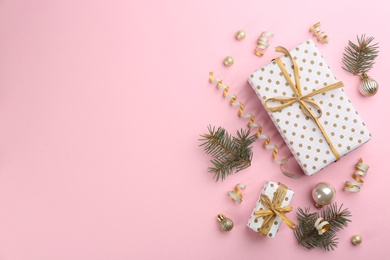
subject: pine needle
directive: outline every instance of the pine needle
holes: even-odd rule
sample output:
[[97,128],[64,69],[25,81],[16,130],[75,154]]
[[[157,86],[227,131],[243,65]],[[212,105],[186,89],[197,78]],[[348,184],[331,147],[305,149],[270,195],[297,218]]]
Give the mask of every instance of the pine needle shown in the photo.
[[204,146],[205,152],[213,157],[211,161],[213,167],[208,167],[208,172],[213,173],[217,182],[221,178],[222,182],[227,176],[245,169],[251,165],[252,156],[253,156],[251,144],[256,140],[256,136],[250,136],[250,130],[243,130],[237,131],[237,137],[232,136],[224,129],[220,126],[216,131],[214,127],[209,126],[208,129],[209,133],[202,135],[200,140],[204,142],[199,146]]
[[357,36],[357,40],[358,44],[356,44],[350,41],[349,42],[347,47],[344,48],[345,52],[343,55],[342,61],[344,65],[342,68],[347,71],[353,74],[359,76],[363,73],[365,73],[369,71],[375,63],[375,59],[378,55],[379,52],[378,47],[379,49],[378,43],[372,44],[374,37],[368,37],[368,39],[364,33],[361,37]]
[[[296,238],[299,244],[305,247],[310,250],[316,247],[320,248],[327,251],[333,250],[337,247],[338,243],[337,232],[348,226],[348,222],[352,222],[349,218],[352,214],[346,209],[342,209],[342,205],[338,208],[336,203],[333,203],[319,213],[318,212],[310,213],[310,208],[305,208],[305,211],[298,207],[297,217],[298,221],[298,225],[294,232]],[[320,235],[318,234],[317,230],[314,226],[315,222],[320,216],[330,223],[330,227],[324,234]]]

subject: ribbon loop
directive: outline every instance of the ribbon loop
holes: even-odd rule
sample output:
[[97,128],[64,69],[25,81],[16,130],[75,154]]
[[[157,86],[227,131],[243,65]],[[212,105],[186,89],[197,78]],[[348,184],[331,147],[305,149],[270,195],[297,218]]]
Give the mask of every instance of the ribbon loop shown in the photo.
[[[301,89],[300,79],[298,67],[296,62],[288,50],[283,47],[279,46],[275,50],[284,54],[292,60],[293,64],[294,76],[295,80],[295,84],[288,73],[283,63],[280,58],[276,58],[275,60],[281,71],[284,76],[289,84],[295,95],[291,97],[277,97],[269,98],[265,101],[264,106],[267,111],[274,112],[281,111],[285,108],[292,105],[296,102],[300,103],[300,108],[304,114],[306,116],[312,119],[319,129],[325,138],[333,153],[337,162],[340,158],[340,155],[332,143],[324,128],[318,120],[322,114],[322,110],[318,104],[310,98],[319,94],[342,87],[344,83],[338,82],[313,91],[311,93],[303,95]],[[267,102],[280,102],[280,105],[274,106],[269,106]],[[318,111],[318,115],[313,114],[313,110]]]
[[[316,102],[306,97],[299,99],[300,107],[305,116],[310,117],[312,116],[318,119],[319,118],[320,118],[322,114],[322,110]],[[308,110],[313,111],[312,107],[313,108],[318,111],[318,115],[314,115],[314,113],[310,114]]]

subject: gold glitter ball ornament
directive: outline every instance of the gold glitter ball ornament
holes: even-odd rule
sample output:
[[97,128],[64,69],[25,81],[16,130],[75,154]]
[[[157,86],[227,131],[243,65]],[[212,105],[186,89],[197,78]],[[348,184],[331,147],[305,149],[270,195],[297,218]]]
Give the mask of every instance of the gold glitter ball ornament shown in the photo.
[[243,30],[239,30],[237,31],[235,36],[237,40],[241,40],[245,39],[246,35],[246,32]]
[[361,82],[359,88],[360,93],[365,96],[371,96],[376,94],[378,90],[379,87],[377,82],[373,79],[368,76],[367,74],[363,73],[362,72],[361,78]]
[[234,59],[230,56],[226,56],[224,60],[224,65],[226,66],[230,66],[234,64]]
[[224,215],[222,214],[218,214],[217,219],[218,219],[221,230],[225,231],[229,231],[233,228],[234,224],[232,220],[228,218]]
[[315,206],[318,208],[322,208],[322,207],[331,203],[332,203],[335,198],[336,194],[336,191],[332,185],[328,183],[324,182],[320,182],[313,188],[312,192],[312,196],[315,202]]
[[353,234],[351,241],[353,245],[358,245],[362,243],[362,237],[360,235],[356,234],[354,236]]

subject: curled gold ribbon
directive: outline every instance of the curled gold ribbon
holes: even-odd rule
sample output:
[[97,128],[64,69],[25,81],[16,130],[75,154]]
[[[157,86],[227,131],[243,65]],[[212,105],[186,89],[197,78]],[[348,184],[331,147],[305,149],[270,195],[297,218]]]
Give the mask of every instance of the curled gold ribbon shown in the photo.
[[[294,93],[293,97],[276,97],[267,99],[264,104],[266,110],[273,112],[281,111],[285,108],[297,102],[301,105],[299,106],[305,115],[313,120],[323,135],[332,151],[337,161],[340,159],[340,155],[334,146],[322,125],[321,124],[318,119],[321,115],[322,111],[320,107],[311,97],[332,90],[339,88],[343,86],[343,82],[338,82],[316,90],[308,94],[303,95],[301,89],[300,78],[297,64],[291,55],[288,50],[279,46],[275,48],[277,52],[280,52],[286,55],[292,60],[293,64],[295,83],[293,82],[280,58],[275,59],[276,62]],[[271,107],[267,104],[270,102],[278,102],[281,104],[276,106]],[[319,116],[314,115],[312,111],[312,107],[319,111]]]
[[234,190],[228,192],[228,196],[234,201],[241,203],[242,201],[243,196],[240,190],[241,189],[245,189],[246,187],[246,185],[239,183],[234,187]]
[[324,219],[320,217],[321,218],[318,218],[315,222],[314,226],[317,230],[319,235],[321,235],[325,233],[330,227],[330,223]]
[[344,189],[345,191],[354,192],[360,192],[361,186],[362,188],[364,181],[358,176],[365,177],[367,172],[369,168],[369,166],[363,162],[362,158],[360,158],[360,159],[356,165],[355,166],[355,171],[352,175],[352,178],[356,181],[346,181],[345,184]]
[[311,26],[309,30],[310,30],[317,39],[319,42],[327,44],[329,41],[329,39],[327,35],[323,32],[321,32],[320,26],[321,26],[320,22],[317,23]]
[[271,201],[267,195],[263,194],[260,195],[260,201],[267,209],[258,210],[253,213],[256,215],[256,219],[261,217],[265,217],[265,218],[259,230],[262,235],[267,236],[268,233],[273,223],[276,216],[279,216],[288,227],[294,231],[296,224],[287,217],[285,213],[292,211],[292,207],[289,205],[284,207],[280,207],[287,192],[287,187],[280,184],[276,191],[272,201]]
[[262,57],[264,54],[261,52],[259,51],[263,51],[267,49],[269,45],[269,39],[273,37],[274,35],[273,33],[265,31],[263,31],[257,40],[257,45],[254,51],[255,55]]
[[263,133],[263,126],[259,123],[255,122],[255,116],[251,113],[244,113],[245,104],[241,101],[237,100],[237,95],[233,94],[229,94],[229,86],[225,84],[224,85],[222,80],[218,78],[214,78],[213,72],[209,72],[209,82],[216,84],[216,88],[223,90],[223,96],[231,101],[228,102],[233,106],[238,106],[239,108],[238,113],[239,117],[245,119],[249,119],[247,126],[252,129],[258,127],[257,132],[256,130],[255,136],[259,139],[265,139],[263,146],[269,150],[273,150],[272,155],[273,160],[280,165],[280,168],[283,174],[289,178],[298,179],[301,177],[292,173],[291,173],[284,169],[284,164],[287,163],[288,159],[284,158],[280,160],[277,159],[277,155],[279,150],[278,146],[274,144],[271,144],[271,137],[268,135]]

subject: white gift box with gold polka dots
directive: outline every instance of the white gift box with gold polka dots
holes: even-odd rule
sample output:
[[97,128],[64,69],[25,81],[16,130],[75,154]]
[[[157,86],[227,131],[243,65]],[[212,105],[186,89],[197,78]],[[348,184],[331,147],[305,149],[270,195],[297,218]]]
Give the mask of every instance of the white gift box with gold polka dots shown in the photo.
[[[305,174],[313,175],[336,160],[335,156],[315,122],[304,115],[298,101],[278,112],[268,112],[275,125]],[[322,115],[318,119],[337,151],[341,157],[370,140],[371,135],[342,88],[315,95],[311,98],[322,108]],[[336,78],[313,42],[309,40],[289,51],[299,67],[300,81],[303,95],[338,82]],[[275,61],[249,75],[249,82],[263,104],[268,98],[279,97],[294,97],[294,93]],[[279,58],[285,65],[287,71],[294,82],[293,63],[290,58],[284,55]]]
[[[274,195],[279,186],[279,183],[270,181],[266,181],[264,185],[257,201],[253,210],[250,218],[248,221],[247,226],[253,230],[259,233],[264,220],[263,217],[257,217],[254,213],[259,210],[267,209],[260,201],[261,194],[267,195],[272,202]],[[283,221],[279,216],[276,216],[266,237],[274,238],[279,230],[280,227]],[[281,203],[280,207],[284,207],[290,205],[294,193],[292,190],[288,189],[282,203]],[[292,213],[286,213],[288,218],[289,216],[287,215]]]

